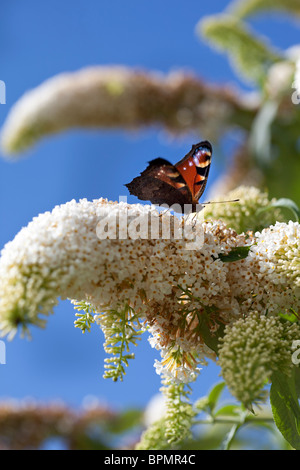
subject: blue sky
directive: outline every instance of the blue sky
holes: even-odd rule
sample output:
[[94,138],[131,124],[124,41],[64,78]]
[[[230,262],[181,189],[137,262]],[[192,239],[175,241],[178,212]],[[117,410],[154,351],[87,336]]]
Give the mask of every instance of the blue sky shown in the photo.
[[[1,58],[0,79],[5,81],[7,89],[6,104],[0,106],[0,126],[4,121],[9,109],[24,92],[56,74],[98,64],[120,64],[165,72],[180,68],[191,70],[211,83],[239,83],[225,58],[210,48],[195,35],[195,26],[201,17],[222,11],[228,2],[219,0],[204,1],[154,0],[150,2],[138,0],[55,0],[49,1],[29,0],[25,2],[14,0],[2,0],[0,8],[0,52]],[[192,145],[189,139],[170,142],[158,128],[132,134],[119,131],[72,131],[44,140],[18,161],[13,163],[0,158],[0,243],[1,247],[35,216],[71,199],[105,197],[115,200],[121,195],[129,195],[123,185],[139,173],[150,159],[160,156],[176,163]],[[136,350],[136,360],[132,361],[123,384],[102,379],[104,353],[102,348],[103,336],[96,326],[85,335],[73,327],[74,308],[66,301],[59,303],[45,330],[32,329],[32,342],[18,338],[6,345],[7,365],[0,365],[0,398],[17,398],[32,397],[42,402],[60,399],[74,406],[80,405],[85,397],[91,395],[113,406],[144,405],[159,388],[160,381],[153,368],[153,363],[159,353],[153,351],[145,338]],[[269,36],[277,47],[286,48],[298,42],[299,27],[283,15],[265,16],[251,22],[257,30]],[[196,395],[202,396],[213,383],[218,380],[219,369],[212,364],[204,370],[194,387]],[[221,170],[217,162],[212,166],[210,181],[214,180]],[[129,197],[128,202],[136,202],[135,198]]]

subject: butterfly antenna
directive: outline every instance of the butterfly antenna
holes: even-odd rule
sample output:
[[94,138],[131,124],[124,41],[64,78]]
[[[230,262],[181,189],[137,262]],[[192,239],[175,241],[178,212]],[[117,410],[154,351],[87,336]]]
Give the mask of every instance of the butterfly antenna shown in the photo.
[[207,205],[211,204],[224,203],[232,203],[240,201],[238,200],[240,199],[235,199],[235,200],[219,201],[211,201],[203,203],[200,203],[200,205]]

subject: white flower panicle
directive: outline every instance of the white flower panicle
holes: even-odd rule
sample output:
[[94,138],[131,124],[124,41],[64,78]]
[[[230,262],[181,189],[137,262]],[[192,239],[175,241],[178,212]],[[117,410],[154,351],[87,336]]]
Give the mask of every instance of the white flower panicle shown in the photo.
[[[139,296],[137,280],[143,277],[145,270],[145,260],[150,256],[151,244],[148,240],[110,240],[109,237],[113,237],[118,216],[121,211],[129,218],[149,214],[151,207],[142,205],[128,206],[123,203],[110,203],[103,199],[90,202],[84,199],[77,203],[73,201],[55,208],[52,212],[47,212],[35,218],[27,227],[23,228],[13,241],[7,244],[2,251],[0,266],[0,318],[2,331],[6,332],[20,323],[24,324],[37,323],[40,314],[48,314],[56,303],[58,297],[82,300],[93,298],[95,305],[101,308],[107,305],[114,307],[125,298],[132,295],[132,304],[136,306]],[[97,226],[105,217],[108,225],[107,239],[102,240],[97,237]]]
[[300,307],[299,272],[300,253],[299,234],[299,223],[290,221],[288,224],[279,222],[265,229],[261,232],[256,232],[248,257],[233,265],[229,272],[229,280],[232,294],[239,301],[236,305],[240,315],[247,315],[249,310],[256,310],[262,313],[268,312],[269,314],[288,313],[292,310],[298,311]]
[[258,108],[248,103],[233,89],[208,85],[192,74],[185,71],[174,71],[164,76],[159,72],[130,68],[123,66],[96,66],[69,73],[62,73],[47,80],[36,88],[25,93],[13,107],[3,127],[1,138],[1,151],[9,156],[22,152],[42,138],[72,128],[111,128],[136,129],[153,124],[159,125],[174,133],[190,132],[193,128],[198,131],[200,126],[207,137],[217,134],[216,129],[220,132],[226,127],[226,123],[233,120],[239,124],[238,115],[246,111],[252,113]]
[[[184,289],[188,289],[191,297],[188,303],[190,311],[200,305],[196,299],[201,299],[203,306],[216,304],[222,307],[221,316],[225,322],[230,321],[230,288],[226,279],[228,268],[217,256],[221,253],[227,253],[233,246],[245,244],[245,236],[239,237],[224,225],[216,222],[203,225],[203,241],[199,238],[199,249],[187,250],[185,238],[174,239],[172,232],[169,239],[136,238],[132,229],[131,237],[125,238],[122,216],[126,216],[126,227],[130,233],[130,225],[138,219],[143,225],[150,223],[153,207],[136,204],[131,206],[124,203],[112,203],[102,199],[91,202],[82,199],[79,203],[72,201],[37,217],[3,248],[0,263],[0,325],[3,333],[15,332],[18,325],[41,324],[41,315],[47,315],[51,312],[59,297],[89,302],[98,314],[105,310],[116,310],[126,302],[142,317],[147,318],[152,329],[165,330],[163,337],[160,330],[160,341],[168,348],[175,337],[182,350],[188,351],[191,343],[196,344],[200,337],[196,327],[198,321],[194,313],[186,314],[185,323],[190,326],[189,332],[179,318],[185,301],[180,299]],[[177,218],[165,215],[161,219],[180,223]],[[211,328],[217,327],[213,314],[210,319]],[[121,230],[116,240],[116,224]],[[106,239],[100,239],[99,234],[105,235]]]
[[289,285],[293,290],[294,295],[299,296],[300,292],[300,227],[299,223],[290,221],[288,224],[278,222],[274,225],[256,234],[257,245],[252,249],[251,253],[252,257],[258,257],[262,272],[266,272],[275,284]]
[[253,245],[249,253],[249,263],[255,262],[256,268],[258,267],[257,280],[260,284],[262,289],[259,294],[263,303],[270,311],[274,310],[287,312],[291,309],[298,311],[300,307],[300,227],[299,223],[290,221],[288,224],[277,222],[275,225],[263,230],[261,233],[256,233],[256,244]]
[[224,336],[221,340],[221,345],[219,351],[219,360],[222,370],[222,374],[227,384],[233,395],[247,407],[251,407],[253,403],[264,401],[266,394],[264,387],[274,371],[280,370],[288,375],[292,371],[293,365],[291,358],[293,340],[300,338],[300,325],[297,323],[283,322],[279,316],[273,317],[268,317],[264,315],[259,315],[258,312],[252,312],[247,318],[236,321],[232,327],[226,327]]
[[296,68],[295,73],[293,86],[296,88],[297,95],[297,99],[295,104],[297,104],[299,103],[299,99],[298,96],[300,93],[300,59],[299,56],[296,62]]
[[192,437],[191,431],[191,427],[193,423],[193,418],[195,417],[196,413],[189,399],[189,392],[184,389],[184,384],[174,384],[165,377],[163,380],[163,386],[161,389],[166,399],[165,410],[165,437],[170,444],[176,444],[184,440]]
[[260,230],[270,225],[276,221],[283,221],[284,219],[279,209],[275,208],[269,211],[261,211],[269,206],[277,200],[275,198],[271,199],[268,197],[268,193],[253,186],[245,186],[243,185],[227,193],[225,197],[213,199],[217,201],[221,201],[225,199],[232,200],[238,199],[238,202],[227,204],[212,204],[205,207],[205,219],[221,220],[239,233],[245,232],[250,230],[255,231]]
[[[0,328],[3,334],[13,335],[20,324],[25,330],[32,324],[43,326],[46,316],[51,312],[59,297],[72,299],[75,305],[89,305],[105,335],[107,351],[113,351],[113,345],[119,336],[118,328],[126,333],[128,341],[136,342],[135,325],[149,331],[151,345],[161,352],[161,362],[156,361],[156,371],[178,382],[190,382],[196,379],[201,364],[205,364],[206,358],[215,359],[218,353],[218,342],[226,325],[234,325],[237,320],[253,311],[272,314],[299,308],[299,223],[279,223],[253,236],[252,233],[239,235],[220,221],[197,223],[196,235],[191,243],[190,231],[195,222],[167,214],[159,216],[152,206],[109,202],[103,199],[90,202],[84,199],[55,207],[53,211],[38,216],[2,249],[0,261]],[[89,330],[91,318],[82,314],[76,325]],[[117,377],[115,360],[113,367],[108,360],[108,375]],[[240,249],[245,250],[242,259],[229,257]],[[123,361],[128,358],[124,351]]]

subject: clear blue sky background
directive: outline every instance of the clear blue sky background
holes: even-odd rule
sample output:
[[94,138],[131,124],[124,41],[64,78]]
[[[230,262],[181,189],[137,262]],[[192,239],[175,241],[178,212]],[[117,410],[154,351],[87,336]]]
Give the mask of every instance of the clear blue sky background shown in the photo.
[[[2,124],[11,106],[27,90],[56,74],[98,64],[123,64],[168,72],[173,69],[184,67],[193,71],[211,83],[238,82],[225,57],[211,49],[195,35],[195,25],[201,17],[222,11],[227,2],[222,0],[201,1],[159,0],[144,1],[138,0],[25,0],[0,0],[0,52],[1,56],[0,79],[5,81],[7,88],[7,105],[0,105],[0,124]],[[71,199],[105,197],[115,200],[121,195],[128,195],[123,185],[139,173],[149,159],[161,156],[176,163],[191,146],[190,140],[169,142],[157,128],[132,135],[114,131],[73,131],[43,141],[15,164],[0,158],[0,243],[1,247],[35,216]],[[43,402],[59,398],[71,405],[79,406],[85,396],[92,395],[113,406],[144,405],[159,390],[160,380],[152,367],[158,353],[152,350],[145,336],[140,347],[136,348],[136,360],[132,361],[123,384],[102,379],[104,354],[102,334],[95,325],[91,333],[83,335],[73,327],[74,308],[66,301],[59,303],[45,330],[33,329],[33,341],[17,338],[7,345],[7,365],[0,365],[0,399],[10,397],[16,398],[31,397]],[[269,36],[278,47],[286,48],[299,41],[299,27],[282,15],[272,17],[263,16],[252,22],[257,30]],[[202,396],[213,383],[218,380],[219,368],[212,364],[204,370],[194,387],[198,396]],[[211,183],[219,173],[221,167],[215,162],[210,179]],[[136,198],[128,197],[129,202],[136,202]]]

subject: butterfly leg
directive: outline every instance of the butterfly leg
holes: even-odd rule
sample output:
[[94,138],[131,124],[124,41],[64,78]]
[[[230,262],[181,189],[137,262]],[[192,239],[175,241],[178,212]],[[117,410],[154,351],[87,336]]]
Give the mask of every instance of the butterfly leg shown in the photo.
[[193,228],[196,226],[197,222],[197,217],[198,213],[196,212],[194,212],[192,218]]
[[170,212],[170,208],[167,209],[159,214],[159,217],[161,217],[167,213],[169,210]]

